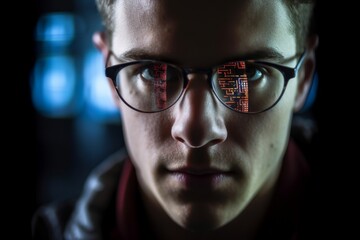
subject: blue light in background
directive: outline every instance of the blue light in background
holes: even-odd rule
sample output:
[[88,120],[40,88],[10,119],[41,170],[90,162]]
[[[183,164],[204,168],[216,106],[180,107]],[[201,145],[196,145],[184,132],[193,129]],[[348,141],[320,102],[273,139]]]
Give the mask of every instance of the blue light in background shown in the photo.
[[74,56],[68,54],[70,45],[72,44],[75,36],[75,15],[70,13],[60,12],[43,14],[39,19],[35,31],[35,37],[39,45],[38,57],[34,66],[32,84],[32,97],[35,108],[42,114],[48,117],[63,117],[74,116],[78,103],[81,99],[75,98],[77,88],[76,83],[76,73]]
[[99,121],[104,123],[109,122],[119,121],[119,112],[116,107],[112,98],[110,86],[104,74],[104,63],[101,55],[94,47],[91,43],[91,37],[89,36],[83,40],[86,33],[80,31],[84,26],[88,29],[91,29],[91,23],[87,22],[79,15],[63,12],[54,12],[45,14],[39,18],[36,29],[35,36],[38,43],[38,58],[35,66],[32,87],[32,96],[35,108],[42,114],[46,116],[55,118],[72,117]]
[[75,18],[73,14],[67,13],[61,13],[52,13],[46,14],[40,17],[36,29],[36,40],[39,41],[48,42],[52,45],[64,44],[65,45],[71,43],[74,38],[75,32]]
[[34,72],[32,88],[32,96],[33,102],[37,110],[41,112],[44,115],[51,117],[62,117],[74,114],[75,109],[77,104],[74,102],[75,98],[74,98],[76,87],[74,62],[72,58],[68,56],[51,56],[38,59],[34,68]]
[[92,49],[85,55],[83,76],[84,80],[84,99],[86,107],[86,116],[91,118],[103,121],[110,121],[115,120],[116,122],[119,118],[119,112],[116,106],[112,97],[111,89],[104,72],[104,64],[103,59],[100,53],[96,49]]

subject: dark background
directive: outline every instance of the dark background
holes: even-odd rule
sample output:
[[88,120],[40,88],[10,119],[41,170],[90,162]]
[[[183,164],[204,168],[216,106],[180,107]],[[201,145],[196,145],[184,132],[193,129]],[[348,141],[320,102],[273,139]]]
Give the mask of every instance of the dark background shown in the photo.
[[[6,33],[10,38],[13,51],[9,55],[8,62],[12,64],[6,70],[13,81],[9,86],[14,90],[13,103],[8,107],[10,115],[5,115],[11,125],[4,124],[7,135],[4,140],[11,143],[5,145],[5,156],[10,159],[11,171],[3,170],[3,175],[10,174],[3,181],[7,187],[5,197],[13,207],[6,210],[6,225],[15,227],[5,229],[9,234],[9,239],[31,239],[31,220],[36,209],[45,204],[58,201],[75,198],[81,193],[81,189],[87,175],[102,160],[123,145],[122,134],[119,116],[107,116],[107,120],[103,118],[97,118],[87,103],[80,102],[79,110],[55,117],[40,111],[34,105],[32,94],[34,89],[34,69],[38,59],[46,55],[47,48],[43,42],[37,39],[36,30],[42,17],[49,13],[70,13],[76,16],[76,31],[73,43],[65,52],[72,54],[77,69],[76,78],[83,73],[82,65],[87,53],[86,49],[95,50],[91,40],[92,31],[101,30],[100,21],[96,11],[94,1],[82,0],[32,0],[18,5],[14,4],[10,9],[16,9],[12,17],[19,18],[21,24],[17,25],[7,19],[10,24],[9,29]],[[91,18],[98,23],[96,24],[87,20]],[[10,92],[9,91],[4,88],[3,92]]]
[[[15,125],[10,129],[11,135],[5,139],[10,140],[11,146],[8,150],[11,157],[6,158],[13,164],[10,181],[4,181],[9,187],[8,196],[16,196],[16,205],[10,213],[9,221],[16,226],[12,234],[16,236],[24,234],[30,236],[30,224],[33,213],[41,205],[52,201],[75,197],[79,192],[84,179],[90,170],[94,166],[108,154],[122,145],[120,124],[112,123],[100,124],[104,126],[100,137],[81,139],[74,131],[80,123],[84,123],[90,129],[99,122],[78,122],[72,118],[51,119],[40,115],[34,108],[31,97],[30,77],[37,57],[38,44],[34,39],[34,28],[39,18],[44,12],[61,11],[76,11],[75,1],[65,0],[60,1],[36,0],[21,4],[21,10],[16,12],[15,16],[29,16],[24,19],[24,25],[18,26],[10,25],[9,36],[16,36],[14,51],[10,58],[12,63],[16,63],[16,68],[9,68],[15,84],[15,105],[11,105],[9,109],[10,122]],[[355,78],[352,74],[356,68],[352,69],[346,59],[345,54],[355,52],[351,31],[345,31],[343,27],[345,22],[349,26],[356,24],[355,18],[356,14],[351,14],[352,6],[319,1],[316,11],[317,27],[320,37],[320,44],[317,51],[319,82],[317,97],[313,107],[314,116],[318,123],[319,133],[315,153],[317,161],[312,163],[317,175],[316,183],[318,192],[314,199],[316,206],[316,213],[312,222],[315,227],[314,239],[319,239],[326,236],[346,238],[352,225],[344,212],[348,212],[352,206],[348,200],[348,171],[349,159],[355,159],[349,156],[350,152],[341,147],[347,138],[343,137],[343,132],[347,131],[351,133],[354,129],[348,129],[352,118],[345,100],[353,99],[348,94],[344,94],[345,89],[339,83],[346,78]],[[25,221],[19,232],[19,216],[25,216]],[[60,184],[56,182],[57,176],[63,175]],[[342,124],[346,118],[347,124]],[[339,16],[344,12],[346,16]]]

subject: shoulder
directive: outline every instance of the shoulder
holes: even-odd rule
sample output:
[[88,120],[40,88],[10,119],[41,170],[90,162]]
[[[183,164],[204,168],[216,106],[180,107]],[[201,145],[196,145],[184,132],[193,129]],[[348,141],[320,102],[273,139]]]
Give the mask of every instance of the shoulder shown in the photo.
[[59,240],[64,238],[62,236],[64,231],[66,223],[67,223],[74,208],[74,201],[67,201],[65,202],[54,203],[44,206],[40,207],[33,216],[32,221],[32,231],[33,239],[40,240],[44,239]]
[[[90,173],[85,183],[83,190],[79,199],[53,203],[40,207],[33,216],[32,223],[32,231],[33,239],[50,239],[54,240],[63,239],[72,239],[77,238],[76,234],[78,234],[79,230],[84,231],[93,235],[101,235],[101,229],[95,229],[103,219],[111,202],[117,188],[119,177],[121,173],[125,159],[128,157],[125,149],[112,155],[104,161]],[[89,239],[95,239],[92,235]]]

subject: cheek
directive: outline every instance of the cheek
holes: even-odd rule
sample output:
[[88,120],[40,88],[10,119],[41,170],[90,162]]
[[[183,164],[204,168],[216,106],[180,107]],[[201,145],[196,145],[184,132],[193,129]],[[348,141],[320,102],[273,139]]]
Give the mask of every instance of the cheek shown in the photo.
[[294,86],[289,86],[280,102],[275,107],[263,113],[247,116],[242,116],[234,117],[235,121],[231,121],[231,130],[229,130],[232,140],[238,145],[241,150],[241,155],[248,177],[254,179],[258,182],[259,179],[265,179],[268,174],[275,170],[279,165],[286,148],[290,130],[292,112],[295,93]]
[[[152,176],[153,168],[153,164],[150,159],[151,152],[144,146],[148,145],[149,127],[144,120],[141,114],[129,109],[125,109],[122,106],[122,121],[124,137],[126,145],[129,155],[136,170],[137,175],[140,182],[149,184],[153,182]],[[150,187],[151,189],[150,185],[146,185]]]
[[[285,140],[287,140],[289,134],[294,105],[295,99],[295,93],[293,85],[289,85],[287,89],[279,103],[275,107],[265,114],[264,123],[262,124],[263,128],[262,127],[263,131],[267,131],[265,135],[269,137],[274,143],[279,142],[286,143]],[[283,145],[281,144],[275,144],[278,145]]]
[[156,153],[162,150],[160,149],[169,145],[169,140],[171,137],[170,132],[170,126],[169,121],[164,114],[158,113],[151,114],[141,113],[134,111],[126,107],[122,106],[122,121],[125,140],[129,153],[134,162],[135,165],[143,164],[146,162],[152,165],[156,164]]
[[296,88],[296,81],[290,81],[287,87],[285,92],[280,100],[277,105],[265,113],[264,112],[259,124],[259,127],[262,137],[265,137],[270,142],[269,148],[273,148],[279,146],[280,148],[285,144],[289,134],[294,104],[295,104]]
[[[260,140],[260,145],[262,149],[258,150],[264,154],[264,158],[269,160],[265,162],[264,166],[271,166],[273,162],[276,163],[281,159],[286,149],[289,136],[294,103],[295,95],[295,89],[293,85],[289,84],[287,89],[279,103],[272,109],[264,113],[264,117],[261,119],[262,121],[259,125],[259,130],[257,134]],[[270,158],[266,156],[273,156],[273,159],[268,159]]]

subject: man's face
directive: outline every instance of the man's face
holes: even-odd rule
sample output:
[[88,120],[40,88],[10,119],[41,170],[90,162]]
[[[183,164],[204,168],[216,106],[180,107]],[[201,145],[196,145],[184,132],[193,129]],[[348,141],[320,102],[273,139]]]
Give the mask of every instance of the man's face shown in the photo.
[[[176,104],[163,112],[155,113],[143,113],[137,112],[120,102],[125,139],[144,196],[154,207],[166,212],[169,217],[183,227],[194,230],[215,229],[235,219],[254,198],[259,197],[272,186],[277,177],[288,138],[290,122],[295,100],[297,83],[296,79],[291,80],[281,101],[271,110],[257,114],[241,114],[227,108],[218,101],[212,92],[205,75],[201,74],[188,74],[189,83],[185,92]],[[220,1],[190,0],[176,1],[158,0],[160,1],[141,0],[137,1],[118,1],[115,7],[115,27],[112,39],[112,50],[116,56],[126,55],[129,59],[145,58],[166,60],[187,67],[208,67],[236,57],[251,56],[256,52],[272,50],[294,61],[289,61],[284,64],[293,68],[297,59],[293,58],[296,53],[295,38],[290,29],[290,23],[285,6],[279,1]],[[278,58],[263,57],[259,59],[283,64]],[[115,59],[111,58],[111,65],[118,64]]]

